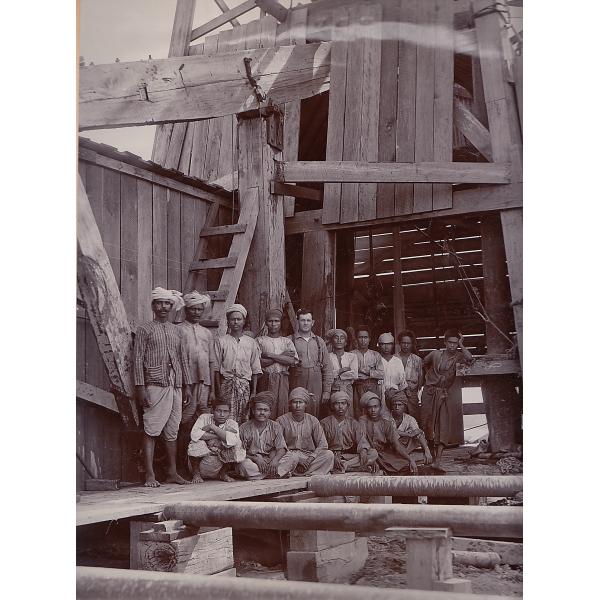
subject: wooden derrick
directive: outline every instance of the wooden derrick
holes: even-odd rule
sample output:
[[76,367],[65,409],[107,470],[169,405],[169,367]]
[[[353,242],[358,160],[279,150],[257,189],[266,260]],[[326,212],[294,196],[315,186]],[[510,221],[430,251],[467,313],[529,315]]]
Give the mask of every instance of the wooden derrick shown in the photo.
[[78,242],[78,266],[77,273],[78,283],[110,381],[123,422],[127,428],[133,428],[139,424],[137,408],[133,395],[132,365],[133,345],[131,330],[119,289],[105,249],[82,181],[79,179],[77,192],[78,218],[77,236]]

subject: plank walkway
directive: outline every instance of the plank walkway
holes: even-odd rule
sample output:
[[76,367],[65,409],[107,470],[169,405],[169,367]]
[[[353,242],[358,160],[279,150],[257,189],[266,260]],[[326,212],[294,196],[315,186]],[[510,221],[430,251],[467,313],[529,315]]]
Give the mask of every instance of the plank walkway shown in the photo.
[[244,481],[228,483],[217,481],[209,481],[199,484],[184,485],[164,484],[157,488],[134,487],[111,491],[93,492],[80,492],[81,499],[76,506],[76,522],[77,526],[149,514],[162,511],[166,505],[174,502],[200,500],[236,500],[289,491],[300,491],[307,488],[308,478],[296,477],[282,480]]

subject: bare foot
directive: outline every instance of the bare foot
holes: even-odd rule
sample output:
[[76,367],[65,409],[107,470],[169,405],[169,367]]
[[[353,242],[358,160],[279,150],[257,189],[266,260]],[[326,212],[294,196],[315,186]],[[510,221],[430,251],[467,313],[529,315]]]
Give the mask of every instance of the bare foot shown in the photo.
[[167,483],[174,483],[182,485],[193,483],[188,480],[187,480],[182,477],[177,473],[174,474],[169,476],[168,476],[166,480]]
[[156,480],[154,476],[150,476],[152,477],[147,477],[145,482],[144,485],[146,487],[159,487],[161,484]]
[[192,479],[192,483],[194,484],[198,483],[202,483],[204,482],[203,478],[199,475],[194,475]]
[[226,482],[234,482],[235,480],[230,476],[226,474],[223,474],[219,476],[219,478],[220,480]]

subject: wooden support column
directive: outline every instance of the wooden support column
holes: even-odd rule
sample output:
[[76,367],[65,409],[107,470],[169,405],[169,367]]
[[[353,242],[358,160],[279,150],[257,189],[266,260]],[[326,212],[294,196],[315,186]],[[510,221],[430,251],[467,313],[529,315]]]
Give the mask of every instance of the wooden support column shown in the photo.
[[256,188],[259,198],[259,210],[256,227],[239,290],[239,299],[249,312],[249,326],[257,334],[263,325],[266,311],[270,308],[277,307],[283,309],[286,295],[283,197],[270,193],[270,182],[273,178],[274,168],[274,159],[281,159],[281,152],[271,147],[267,142],[267,123],[265,117],[247,118],[238,121],[239,165],[238,163],[240,199],[252,188]]
[[401,258],[402,254],[401,241],[401,235],[399,227],[395,227],[393,231],[394,249],[393,303],[394,311],[394,330],[396,337],[401,330],[406,327],[405,312],[404,294],[402,286],[402,275]]
[[443,581],[452,577],[451,533],[446,527],[438,529],[427,529],[407,531],[406,538],[407,562],[406,566],[407,576],[407,588],[412,589],[433,590],[435,581]]
[[[508,335],[512,326],[509,284],[507,280],[503,234],[500,216],[492,213],[483,217],[481,225],[484,285],[484,304],[489,317],[501,331]],[[488,375],[482,379],[482,391],[489,433],[490,452],[513,449],[516,443],[521,439],[520,428],[521,407],[516,389],[517,381],[516,375],[507,374],[503,375]],[[510,349],[511,343],[490,323],[486,323],[486,342],[488,354],[501,354]]]
[[314,328],[315,334],[322,335],[334,326],[335,320],[335,276],[336,236],[335,232],[323,231],[313,231],[304,234],[302,265],[302,278],[301,301],[302,307],[312,309],[313,317],[316,322]]
[[336,325],[341,328],[345,329],[350,326],[357,326],[353,319],[352,306],[352,302],[354,278],[354,230],[345,230],[336,234],[336,256],[337,264],[335,272],[335,295]]
[[129,429],[135,428],[139,423],[137,408],[133,395],[132,361],[133,344],[130,326],[120,292],[81,178],[79,177],[77,195],[77,230],[78,252],[77,279],[79,287],[111,384],[123,423]]

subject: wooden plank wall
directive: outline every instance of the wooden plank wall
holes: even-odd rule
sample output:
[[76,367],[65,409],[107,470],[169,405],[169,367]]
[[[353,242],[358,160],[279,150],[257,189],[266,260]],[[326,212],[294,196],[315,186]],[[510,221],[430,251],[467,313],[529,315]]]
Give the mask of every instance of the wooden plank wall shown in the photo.
[[[78,168],[116,277],[132,328],[151,317],[149,297],[154,286],[180,289],[185,280],[200,232],[204,224],[208,202],[177,190],[97,164],[80,159]],[[120,418],[117,414],[79,399],[77,405],[77,453],[96,477],[119,478],[121,466],[120,453]],[[110,382],[90,323],[83,308],[79,306],[77,310],[76,341],[76,379],[110,392]],[[77,459],[77,473],[78,489],[86,476],[81,463]]]
[[[453,5],[445,0],[406,0],[401,3],[386,2],[337,7],[334,20],[331,25],[331,39],[337,42],[332,50],[332,62],[327,149],[327,160],[354,160],[391,162],[452,161],[453,137],[453,96],[454,60]],[[323,223],[351,223],[452,207],[451,185],[444,184],[326,184],[324,190]]]

